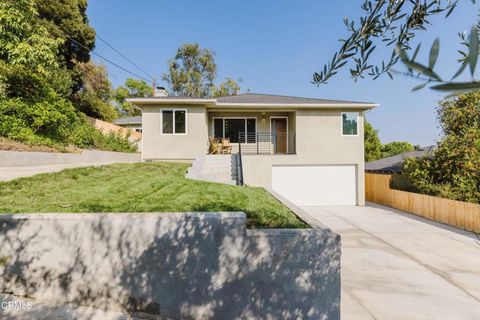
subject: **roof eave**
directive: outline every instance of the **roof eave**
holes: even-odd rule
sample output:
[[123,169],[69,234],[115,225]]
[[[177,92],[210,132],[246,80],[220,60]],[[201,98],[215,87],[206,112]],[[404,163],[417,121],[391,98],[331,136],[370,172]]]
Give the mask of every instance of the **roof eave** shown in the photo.
[[225,107],[231,107],[256,108],[260,107],[267,108],[317,108],[334,109],[338,108],[355,109],[364,109],[362,110],[372,109],[379,106],[378,104],[362,103],[302,103],[304,104],[296,103],[218,103],[218,102],[213,105],[214,108]]
[[164,98],[160,99],[152,98],[130,98],[125,100],[141,108],[142,106],[151,105],[176,104],[206,105],[213,108],[230,107],[255,108],[315,108],[336,109],[340,108],[365,110],[372,109],[379,106],[378,104],[366,103],[223,103],[219,102],[215,99],[172,99]]

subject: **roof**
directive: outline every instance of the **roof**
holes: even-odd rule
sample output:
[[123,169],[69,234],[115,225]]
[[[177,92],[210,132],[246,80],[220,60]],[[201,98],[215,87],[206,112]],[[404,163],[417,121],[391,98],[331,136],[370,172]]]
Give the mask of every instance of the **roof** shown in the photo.
[[142,117],[140,116],[136,116],[132,117],[130,117],[118,118],[112,122],[118,125],[125,124],[141,124],[142,122]]
[[132,98],[127,100],[138,106],[142,106],[150,104],[182,104],[205,105],[212,108],[219,107],[242,107],[246,108],[253,107],[284,107],[325,108],[350,108],[371,109],[378,105],[370,102],[365,102],[325,99],[278,95],[251,93],[238,94],[238,95],[213,98],[194,98],[178,96],[155,97],[145,98]]
[[228,96],[220,97],[215,100],[220,103],[264,103],[271,104],[269,103],[278,104],[316,104],[320,103],[325,104],[371,104],[373,103],[368,102],[359,102],[353,101],[335,100],[327,99],[311,98],[291,96],[266,94],[250,93],[238,94],[240,95]]
[[365,165],[365,170],[368,171],[390,173],[402,173],[402,165],[404,161],[408,158],[417,158],[432,154],[436,147],[437,146],[429,146],[410,152],[408,152],[380,159],[375,161],[367,162]]

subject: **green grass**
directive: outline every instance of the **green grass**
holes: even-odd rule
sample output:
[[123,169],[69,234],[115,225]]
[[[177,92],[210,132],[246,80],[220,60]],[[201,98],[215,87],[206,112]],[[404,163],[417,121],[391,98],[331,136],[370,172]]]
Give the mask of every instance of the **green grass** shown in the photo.
[[22,178],[7,182],[0,182],[0,213],[67,212],[174,212],[197,211],[243,211],[248,215],[248,228],[301,228],[309,227],[287,208],[262,188],[233,186],[192,180],[184,178],[188,165],[173,163],[138,163],[134,164],[119,164],[96,167],[69,169],[57,173],[41,174],[27,178]]

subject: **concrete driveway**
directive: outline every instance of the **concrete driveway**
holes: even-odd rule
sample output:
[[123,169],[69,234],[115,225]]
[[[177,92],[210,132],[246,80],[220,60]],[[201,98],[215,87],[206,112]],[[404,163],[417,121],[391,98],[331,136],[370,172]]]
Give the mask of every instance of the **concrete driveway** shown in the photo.
[[342,301],[341,305],[342,319],[463,319],[480,319],[480,238],[476,235],[386,207],[370,204],[364,207],[301,207],[315,218],[342,236]]

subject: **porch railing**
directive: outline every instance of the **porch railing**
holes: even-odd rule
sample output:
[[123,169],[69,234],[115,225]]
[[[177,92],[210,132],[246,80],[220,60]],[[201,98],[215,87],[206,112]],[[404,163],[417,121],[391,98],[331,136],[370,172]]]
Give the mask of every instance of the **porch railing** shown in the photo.
[[251,133],[239,132],[239,152],[245,154],[296,154],[296,146],[295,133],[269,133],[261,132]]

